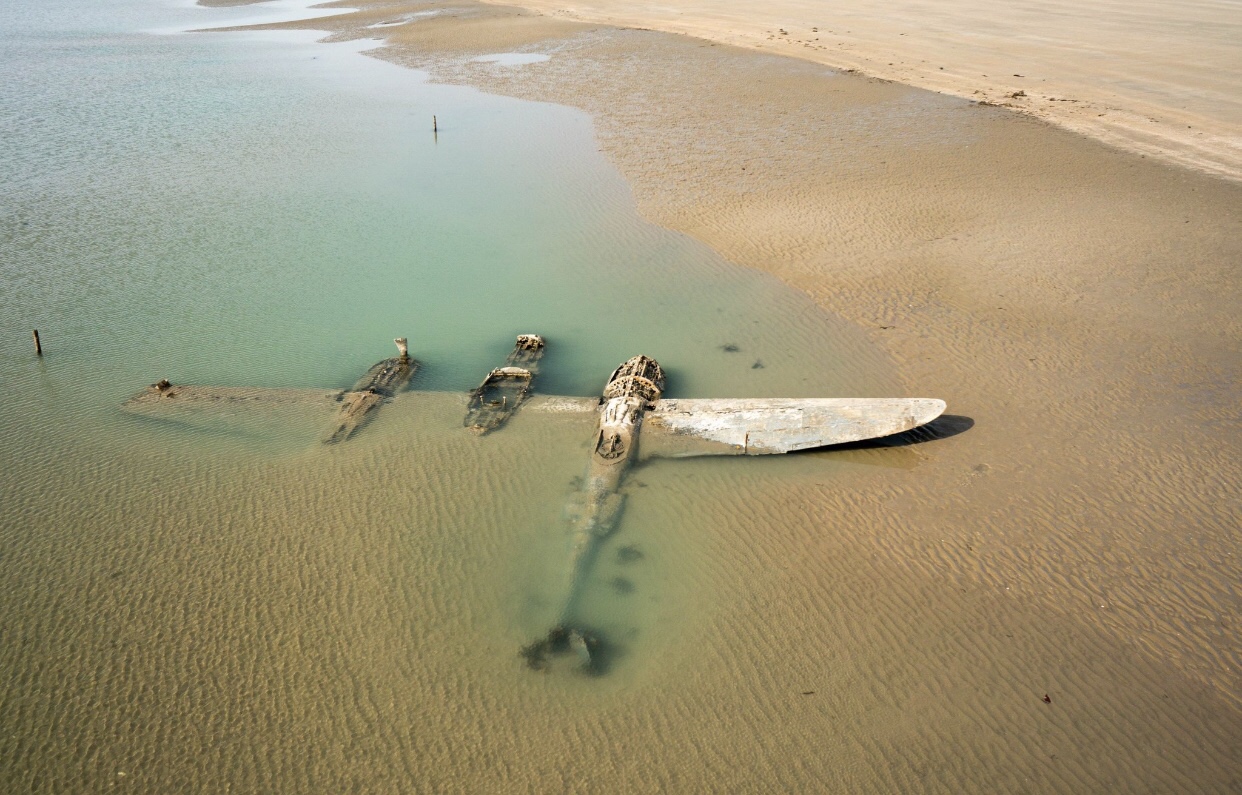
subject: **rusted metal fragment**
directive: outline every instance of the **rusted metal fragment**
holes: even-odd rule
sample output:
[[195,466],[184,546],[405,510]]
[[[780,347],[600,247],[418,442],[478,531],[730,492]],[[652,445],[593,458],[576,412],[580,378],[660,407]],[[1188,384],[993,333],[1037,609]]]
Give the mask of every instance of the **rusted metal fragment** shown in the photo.
[[659,399],[662,394],[665,383],[665,375],[660,365],[652,358],[640,355],[632,357],[620,365],[611,375],[604,389],[603,396],[605,400],[617,397],[638,397],[647,402],[653,402]]
[[509,420],[529,395],[545,346],[544,340],[537,335],[526,334],[518,336],[513,350],[507,358],[505,366],[492,370],[482,383],[470,393],[467,413],[463,425],[477,434],[482,435],[499,428]]
[[[418,362],[406,354],[376,363],[350,390],[340,394],[340,408],[323,438],[325,444],[339,443],[347,440],[372,417],[376,409],[406,386],[418,368]],[[399,348],[403,347],[399,341]]]
[[478,435],[482,435],[499,428],[512,417],[529,393],[533,377],[530,371],[517,367],[505,367],[492,370],[482,384],[470,393],[467,413],[463,422],[464,426]]
[[942,400],[922,398],[812,398],[808,399],[718,399],[660,400],[646,413],[642,438],[642,457],[683,457],[707,455],[752,455],[775,454],[887,436],[909,430],[932,421],[947,408]]
[[[522,653],[532,667],[543,667],[548,654],[570,649],[576,652],[581,669],[600,674],[602,661],[596,652],[606,641],[581,623],[576,612],[602,543],[616,530],[626,499],[618,490],[636,454],[645,412],[653,401],[658,401],[665,386],[664,372],[655,360],[645,356],[636,356],[628,360],[614,371],[604,389],[602,399],[595,400],[598,422],[594,443],[581,489],[570,498],[565,510],[572,537],[569,585],[557,624],[542,638],[525,647]],[[556,405],[564,413],[585,408],[579,400],[561,399]]]
[[541,336],[533,334],[523,334],[517,336],[514,349],[508,356],[505,363],[505,367],[517,367],[528,370],[534,375],[538,375],[538,366],[546,347],[546,342]]
[[419,363],[411,357],[405,355],[382,360],[371,367],[347,392],[371,392],[387,397],[391,397],[404,388],[417,370]]
[[406,387],[418,368],[418,362],[408,355],[408,347],[405,337],[393,340],[401,355],[377,362],[347,391],[175,385],[163,379],[128,399],[121,407],[126,411],[185,422],[195,416],[227,419],[253,413],[255,408],[263,406],[330,406],[333,400],[339,404],[335,418],[322,439],[326,444],[344,441],[356,432],[381,404]]

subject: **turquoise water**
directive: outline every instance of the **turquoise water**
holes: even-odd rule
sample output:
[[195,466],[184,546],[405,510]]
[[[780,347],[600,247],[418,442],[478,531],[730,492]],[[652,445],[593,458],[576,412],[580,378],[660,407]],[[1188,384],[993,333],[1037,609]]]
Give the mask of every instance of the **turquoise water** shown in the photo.
[[[41,5],[6,28],[4,105],[5,175],[0,210],[4,289],[1,301],[5,382],[21,394],[45,375],[32,364],[24,337],[37,326],[45,338],[47,377],[72,372],[75,385],[112,403],[137,386],[155,380],[274,386],[341,386],[390,349],[389,339],[404,334],[425,366],[424,388],[466,389],[501,358],[515,332],[538,331],[553,341],[545,390],[592,394],[616,362],[641,351],[668,362],[677,394],[751,394],[781,380],[782,350],[743,345],[778,312],[799,329],[799,369],[813,374],[807,394],[835,384],[831,323],[806,302],[771,280],[731,267],[689,240],[645,223],[635,215],[626,186],[596,151],[588,118],[576,111],[427,84],[421,75],[353,54],[356,47],[315,45],[312,34],[214,34],[152,35],[117,29],[126,24],[153,28],[157,14],[197,25],[207,16],[253,16],[255,12],[165,8],[135,3],[98,19]],[[727,378],[687,364],[731,342],[744,348]],[[73,16],[83,28],[52,33],[63,15]],[[438,137],[429,130],[433,112],[441,121]]]
[[[461,406],[449,400],[401,396],[351,443],[330,450],[315,443],[320,415],[277,411],[198,429],[134,418],[118,410],[122,400],[152,381],[272,387],[346,387],[404,335],[422,364],[415,389],[463,393],[502,361],[516,333],[539,332],[550,341],[540,391],[594,395],[617,362],[643,352],[665,364],[671,396],[862,395],[892,392],[891,374],[850,329],[772,279],[732,266],[695,242],[639,218],[627,185],[597,150],[590,119],[578,111],[428,83],[424,75],[359,55],[371,44],[321,45],[307,33],[169,33],[277,11],[207,9],[134,0],[107,4],[17,0],[0,14],[0,382],[0,666],[6,785],[39,791],[96,791],[119,779],[146,791],[376,791],[372,783],[454,775],[443,759],[475,744],[484,721],[498,720],[526,743],[573,743],[571,712],[629,692],[670,688],[670,661],[689,659],[726,584],[718,573],[752,553],[752,543],[720,550],[715,533],[762,533],[769,520],[738,509],[764,486],[742,462],[702,462],[696,470],[644,469],[614,545],[639,544],[642,562],[604,565],[587,603],[627,649],[605,682],[528,678],[515,649],[547,629],[567,554],[558,514],[585,462],[590,424],[525,418],[481,442],[461,429]],[[838,465],[815,456],[769,462],[767,472],[796,481],[823,477]],[[47,355],[33,357],[30,329],[39,328]]]

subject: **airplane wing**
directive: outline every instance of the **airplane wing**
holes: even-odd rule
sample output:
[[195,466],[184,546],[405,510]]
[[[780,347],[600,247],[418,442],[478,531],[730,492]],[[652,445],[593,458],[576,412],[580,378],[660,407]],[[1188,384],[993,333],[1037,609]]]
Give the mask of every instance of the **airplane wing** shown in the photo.
[[661,399],[644,416],[639,452],[642,457],[686,457],[708,455],[757,455],[782,453],[887,436],[909,430],[932,421],[945,411],[946,403],[937,399],[915,398],[824,398],[796,399]]
[[[808,399],[661,399],[645,413],[639,445],[641,458],[775,454],[887,436],[909,430],[932,421],[946,409],[943,401],[932,399],[814,398]],[[163,389],[148,387],[121,405],[128,412],[155,419],[216,430],[242,429],[280,417],[303,416],[314,423],[328,425],[327,441],[340,432],[341,416],[353,409],[367,414],[369,406],[353,407],[349,400],[365,393],[320,389],[283,389],[178,385]],[[600,410],[600,398],[534,394],[522,402],[520,413],[550,417],[593,414]],[[399,393],[398,398],[430,411],[453,413],[464,410],[469,396],[464,393],[412,390]]]
[[588,414],[598,412],[602,401],[597,397],[584,397],[545,395],[536,394],[530,396],[522,405],[521,411],[525,413],[564,414]]
[[[250,434],[263,432],[263,428],[301,419],[311,424],[323,426],[322,441],[337,441],[354,433],[365,418],[369,420],[380,401],[376,394],[337,389],[299,389],[213,386],[207,385],[172,385],[162,388],[152,385],[133,395],[120,406],[125,412],[161,422],[224,433]],[[587,415],[599,410],[599,398],[530,395],[521,405],[521,414],[550,415]],[[449,415],[466,412],[469,397],[468,393],[418,390],[402,390],[393,398],[421,410]]]
[[296,405],[319,404],[327,405],[337,399],[343,390],[262,388],[248,387],[223,387],[192,385],[170,385],[164,389],[150,387],[134,395],[121,405],[124,410],[139,413],[158,414],[162,412],[174,412],[182,410],[241,409],[252,406],[269,405]]
[[120,405],[124,412],[147,420],[214,433],[244,436],[263,436],[292,425],[314,434],[319,427],[326,426],[338,407],[341,390],[313,389],[276,389],[245,387],[224,387],[193,385],[170,385],[162,389],[152,386],[137,393]]

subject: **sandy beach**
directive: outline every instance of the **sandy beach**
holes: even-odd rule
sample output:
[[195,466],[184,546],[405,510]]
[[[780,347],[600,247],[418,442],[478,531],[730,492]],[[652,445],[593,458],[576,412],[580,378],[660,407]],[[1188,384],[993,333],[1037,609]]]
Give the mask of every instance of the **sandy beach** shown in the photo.
[[557,18],[659,30],[803,59],[956,96],[1005,106],[1112,144],[1237,180],[1242,176],[1242,11],[1233,3],[1205,0],[1181,3],[1131,2],[1066,3],[1052,0],[1010,5],[964,0],[947,3],[916,0],[894,3],[859,0],[830,6],[805,0],[785,0],[757,5],[736,0],[693,0],[673,6],[637,0],[530,0],[517,4]]
[[[739,507],[771,530],[767,557],[746,559],[744,538],[713,564],[743,584],[708,633],[737,645],[706,647],[690,661],[697,687],[738,711],[670,713],[661,726],[629,725],[627,738],[471,735],[499,759],[543,749],[514,779],[549,792],[570,772],[655,789],[761,791],[765,782],[806,787],[832,773],[839,788],[892,791],[1229,791],[1239,780],[1242,692],[1237,550],[1242,513],[1242,435],[1237,412],[1242,344],[1242,188],[1239,177],[1236,7],[1206,3],[1183,5],[1186,26],[1162,25],[1152,3],[1082,12],[1049,3],[992,16],[992,7],[961,2],[926,24],[923,4],[904,4],[880,21],[876,6],[855,3],[856,13],[818,20],[811,4],[682,3],[675,12],[633,2],[526,3],[546,14],[501,5],[362,1],[355,14],[305,23],[335,39],[383,38],[373,55],[488,91],[582,108],[593,116],[601,147],[627,179],[646,218],[704,242],[733,262],[773,274],[856,326],[910,395],[943,398],[964,432],[914,446],[826,453],[864,464],[837,480],[770,482],[763,503]],[[816,707],[771,702],[773,684],[824,664],[835,673]],[[514,51],[552,56],[523,66],[476,62],[477,56]],[[771,741],[759,748],[731,735],[729,722],[743,722]],[[638,749],[628,758],[598,746],[611,741]],[[774,642],[734,654],[767,631]],[[446,713],[445,734],[462,728]]]

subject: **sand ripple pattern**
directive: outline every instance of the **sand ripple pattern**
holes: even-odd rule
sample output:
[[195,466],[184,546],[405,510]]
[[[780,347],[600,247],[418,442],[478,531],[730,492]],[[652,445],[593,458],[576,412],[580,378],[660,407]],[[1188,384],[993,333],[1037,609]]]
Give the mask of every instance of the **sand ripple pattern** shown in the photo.
[[[889,362],[913,392],[945,398],[974,428],[928,444],[753,460],[656,462],[633,472],[623,524],[605,552],[589,610],[622,646],[608,677],[538,676],[524,670],[515,650],[546,625],[566,544],[558,513],[585,461],[588,427],[521,416],[484,446],[460,429],[460,412],[398,399],[355,443],[330,450],[210,436],[171,448],[158,428],[122,426],[73,445],[51,433],[29,435],[27,471],[5,476],[0,551],[0,671],[13,672],[0,691],[0,783],[9,791],[92,792],[123,784],[137,791],[565,792],[598,783],[623,791],[1227,792],[1240,779],[1237,562],[1240,438],[1237,420],[1239,199],[1237,189],[1131,158],[1030,122],[905,89],[647,33],[519,23],[481,16],[472,53],[445,55],[453,36],[440,16],[397,27],[411,63],[446,58],[445,77],[586,107],[646,216],[705,241],[738,262],[770,271],[857,327],[840,349],[857,362]],[[466,71],[465,58],[547,41],[564,49],[513,77]],[[40,475],[71,454],[74,465],[52,491]],[[624,544],[643,552],[628,564],[615,554]]]

